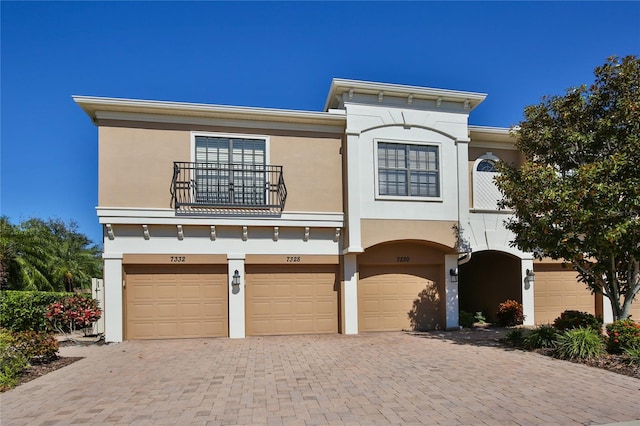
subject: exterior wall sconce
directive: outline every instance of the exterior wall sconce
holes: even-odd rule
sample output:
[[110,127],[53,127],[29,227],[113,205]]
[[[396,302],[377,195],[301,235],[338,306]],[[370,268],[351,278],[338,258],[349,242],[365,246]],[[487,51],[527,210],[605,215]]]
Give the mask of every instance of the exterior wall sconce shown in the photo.
[[533,270],[526,269],[526,279],[529,284],[533,284],[535,281],[535,275],[533,271]]
[[457,282],[458,280],[458,269],[457,267],[455,268],[450,269],[449,273],[451,278],[451,282]]
[[240,285],[240,275],[238,270],[235,270],[232,278],[232,282],[231,283],[234,288],[238,288]]

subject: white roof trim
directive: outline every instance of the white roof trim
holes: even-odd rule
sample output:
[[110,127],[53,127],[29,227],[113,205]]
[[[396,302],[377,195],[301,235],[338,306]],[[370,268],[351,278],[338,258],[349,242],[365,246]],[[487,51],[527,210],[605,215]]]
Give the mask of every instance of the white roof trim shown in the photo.
[[98,113],[110,112],[147,114],[165,116],[179,116],[232,119],[272,121],[277,121],[289,123],[297,123],[331,125],[339,125],[343,126],[346,121],[345,115],[335,113],[251,107],[230,106],[207,104],[116,98],[81,96],[73,95],[73,99],[89,116],[95,123]]
[[325,103],[325,110],[335,107],[335,97],[345,92],[373,94],[377,96],[382,92],[386,96],[392,96],[411,97],[411,103],[416,99],[424,99],[436,101],[441,100],[459,102],[469,101],[470,106],[469,110],[473,109],[478,105],[486,98],[487,94],[481,93],[450,90],[386,83],[372,82],[334,78],[331,84],[330,90]]

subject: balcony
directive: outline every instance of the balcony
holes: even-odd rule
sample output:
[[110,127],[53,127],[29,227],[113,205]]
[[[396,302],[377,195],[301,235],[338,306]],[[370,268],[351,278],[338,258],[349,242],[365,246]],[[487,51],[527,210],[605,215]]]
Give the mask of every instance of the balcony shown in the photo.
[[269,166],[265,165],[216,163],[175,162],[171,187],[172,204],[177,213],[190,214],[268,214],[280,214],[284,208],[287,192],[283,177],[282,166]]

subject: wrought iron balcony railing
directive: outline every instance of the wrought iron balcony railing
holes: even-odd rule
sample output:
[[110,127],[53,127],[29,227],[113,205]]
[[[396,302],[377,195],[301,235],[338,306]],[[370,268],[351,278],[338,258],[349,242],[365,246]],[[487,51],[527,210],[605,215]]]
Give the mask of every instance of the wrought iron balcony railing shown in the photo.
[[174,162],[174,168],[171,188],[172,204],[177,211],[187,212],[192,211],[197,212],[209,209],[217,210],[221,209],[231,211],[239,209],[245,210],[279,212],[284,208],[287,192],[283,176],[282,166],[241,164],[186,162]]

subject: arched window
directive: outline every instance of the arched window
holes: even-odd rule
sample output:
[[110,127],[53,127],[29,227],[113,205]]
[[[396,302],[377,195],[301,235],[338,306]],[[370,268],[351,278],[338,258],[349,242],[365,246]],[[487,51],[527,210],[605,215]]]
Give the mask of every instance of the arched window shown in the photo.
[[487,152],[475,160],[473,171],[473,208],[480,210],[497,210],[497,204],[502,196],[495,183],[494,179],[498,173],[495,166],[500,159],[490,152]]
[[483,159],[483,160],[479,162],[476,168],[477,173],[478,172],[496,172],[495,166],[496,162],[494,160],[490,159]]

